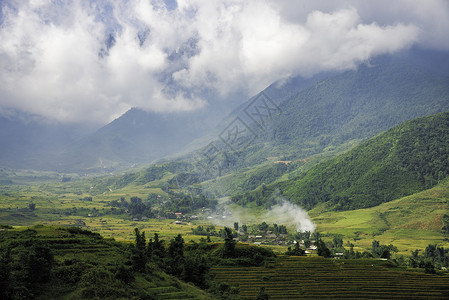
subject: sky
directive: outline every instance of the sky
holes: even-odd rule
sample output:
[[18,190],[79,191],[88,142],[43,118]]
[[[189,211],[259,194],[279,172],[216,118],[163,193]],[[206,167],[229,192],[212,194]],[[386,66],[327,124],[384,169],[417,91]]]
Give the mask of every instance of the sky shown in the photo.
[[102,0],[98,1],[88,0],[28,0],[16,1],[0,0],[0,114],[5,116],[21,112],[60,122],[104,124],[113,120],[132,107],[163,113],[199,110],[237,94],[252,96],[275,81],[298,75],[307,77],[323,71],[355,69],[358,65],[377,55],[397,52],[412,47],[449,50],[449,0],[394,0],[362,1],[316,0],[312,1],[270,0],[251,1],[235,0],[152,0]]

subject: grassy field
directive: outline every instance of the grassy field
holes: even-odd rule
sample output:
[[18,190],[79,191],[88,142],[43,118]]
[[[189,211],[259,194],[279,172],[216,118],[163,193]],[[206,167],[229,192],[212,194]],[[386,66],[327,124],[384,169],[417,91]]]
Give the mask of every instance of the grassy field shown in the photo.
[[[132,217],[125,215],[118,215],[110,213],[111,207],[107,205],[109,201],[116,200],[121,198],[140,197],[145,200],[150,193],[165,194],[160,188],[155,188],[144,185],[132,185],[116,190],[111,190],[97,195],[87,192],[90,188],[89,184],[92,180],[81,180],[67,183],[61,183],[52,181],[40,184],[0,186],[0,223],[15,226],[29,226],[37,224],[61,226],[79,226],[98,233],[107,238],[115,238],[116,240],[129,241],[133,240],[133,228],[138,228],[150,234],[158,232],[161,238],[169,239],[181,233],[187,241],[192,240],[198,241],[201,237],[191,234],[191,228],[201,224],[201,220],[180,225],[174,224],[176,220],[170,219],[151,219],[143,221],[135,221]],[[34,203],[37,207],[32,211],[28,210],[29,203]],[[216,237],[210,237],[214,241],[222,240]],[[97,211],[98,215],[93,214],[92,211]],[[86,200],[91,196],[93,200]]]
[[[173,224],[175,220],[150,219],[145,221],[134,221],[131,216],[113,214],[108,203],[121,197],[128,199],[135,196],[144,199],[151,193],[168,195],[158,187],[172,175],[167,174],[164,178],[143,184],[130,184],[120,188],[113,188],[113,184],[108,186],[105,178],[84,178],[64,183],[55,181],[55,174],[27,172],[16,175],[27,184],[11,184],[0,186],[0,223],[16,226],[28,226],[37,224],[52,225],[71,225],[80,226],[116,240],[129,241],[133,239],[132,230],[136,227],[150,235],[157,231],[163,238],[169,239],[181,233],[187,241],[191,240],[198,241],[202,236],[191,235],[191,229],[201,224],[207,224],[211,221],[205,218],[180,225]],[[328,212],[323,208],[318,207],[309,212],[319,231],[324,234],[324,239],[331,240],[334,235],[341,235],[345,243],[353,243],[358,251],[368,249],[375,238],[383,244],[392,244],[399,248],[399,253],[409,255],[411,250],[424,249],[429,243],[449,247],[447,238],[440,229],[444,226],[440,217],[449,211],[449,181],[445,181],[434,188],[371,208],[339,212]],[[220,224],[232,227],[233,223],[244,219],[247,224],[257,224],[264,221],[270,224],[276,223],[286,225],[290,231],[295,230],[295,224],[272,214],[261,208],[250,204],[244,208],[234,204],[227,207],[233,216]],[[274,247],[275,252],[285,252],[285,247]],[[30,203],[36,204],[36,209],[32,212],[28,208]],[[222,239],[215,237],[211,237],[214,242]],[[93,210],[99,214],[92,214]],[[30,182],[31,178],[36,182]]]
[[238,286],[243,299],[254,299],[262,286],[271,299],[292,299],[307,298],[314,299],[333,298],[358,299],[362,298],[379,299],[440,299],[449,297],[449,276],[428,275],[423,273],[394,270],[387,268],[388,262],[373,259],[345,260],[326,259],[319,257],[280,257],[278,262],[265,267],[217,267],[212,270],[216,281]]
[[425,248],[429,244],[436,243],[445,247],[449,246],[447,238],[442,231],[443,223],[440,216],[449,212],[449,182],[445,181],[436,187],[413,195],[389,202],[371,208],[340,212],[321,212],[317,209],[311,211],[310,215],[317,224],[317,230],[326,234],[340,234],[356,246],[363,248],[368,248],[374,238],[384,244],[392,244],[398,247],[400,253],[409,254],[412,250]]

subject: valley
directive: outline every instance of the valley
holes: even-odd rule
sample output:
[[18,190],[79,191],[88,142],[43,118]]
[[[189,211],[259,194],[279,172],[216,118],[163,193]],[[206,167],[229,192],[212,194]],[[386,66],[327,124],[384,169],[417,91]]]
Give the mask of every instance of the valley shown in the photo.
[[[166,299],[252,299],[269,295],[270,299],[333,297],[445,298],[448,294],[449,237],[449,67],[443,64],[437,73],[434,59],[424,50],[412,50],[404,54],[379,56],[353,70],[322,74],[306,79],[297,77],[281,83],[275,83],[238,106],[219,122],[218,112],[207,116],[205,111],[181,116],[162,116],[134,108],[96,131],[69,141],[59,140],[50,151],[44,139],[35,144],[36,154],[31,140],[18,152],[15,142],[8,143],[0,160],[8,161],[0,168],[0,253],[5,272],[0,279],[9,284],[8,296],[33,298],[33,292],[43,299],[52,293],[70,299],[106,297],[111,293],[118,297]],[[43,287],[24,282],[31,266],[19,265],[24,256],[31,265],[36,254],[32,251],[43,251],[53,258],[46,261],[51,267]],[[35,137],[51,135],[53,127],[48,125]],[[61,128],[59,134],[81,134],[72,128]],[[5,141],[16,141],[14,135],[4,130]],[[20,123],[16,120],[0,120],[5,124]],[[205,121],[218,126],[210,128],[201,121]],[[416,64],[416,55],[424,60]],[[121,263],[110,262],[113,256]],[[39,241],[47,246],[38,248]],[[97,291],[89,280],[96,282]]]

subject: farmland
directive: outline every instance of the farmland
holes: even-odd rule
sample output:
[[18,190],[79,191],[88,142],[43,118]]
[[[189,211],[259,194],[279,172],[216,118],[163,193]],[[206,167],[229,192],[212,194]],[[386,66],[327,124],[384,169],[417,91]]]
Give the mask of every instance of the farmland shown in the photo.
[[396,298],[419,299],[445,298],[449,296],[449,276],[430,275],[417,272],[406,272],[401,269],[391,269],[392,265],[386,261],[369,259],[349,260],[342,260],[326,259],[319,257],[290,257],[280,256],[278,261],[262,267],[218,267],[211,269],[216,281],[238,286],[240,290],[240,296],[244,299],[253,299],[258,295],[260,288],[264,288],[266,293],[271,299],[326,298],[365,298],[392,299]]
[[433,188],[370,208],[341,212],[323,212],[318,208],[309,212],[315,222],[319,231],[330,235],[335,234],[344,236],[358,247],[366,249],[374,238],[386,244],[392,243],[397,246],[400,254],[407,254],[416,249],[422,249],[432,243],[437,243],[443,246],[448,247],[447,237],[442,231],[443,224],[441,216],[447,213],[449,207],[448,203],[449,195],[449,181],[447,179]]
[[[101,234],[105,237],[123,241],[133,240],[132,229],[136,227],[147,232],[158,232],[162,238],[170,239],[181,233],[188,241],[193,240],[197,241],[202,237],[192,234],[192,228],[209,224],[208,214],[197,211],[198,219],[184,222],[180,225],[174,224],[177,219],[159,218],[137,219],[125,212],[120,213],[110,203],[124,197],[128,202],[131,197],[140,197],[146,204],[150,194],[160,195],[166,199],[171,196],[157,186],[173,176],[168,171],[162,179],[149,182],[145,184],[132,184],[119,188],[106,184],[102,177],[73,180],[69,182],[56,182],[56,175],[50,176],[44,173],[34,173],[27,176],[19,174],[10,178],[14,181],[22,180],[21,184],[0,186],[0,224],[19,226],[29,226],[39,224],[61,226],[65,225],[78,226]],[[308,213],[317,225],[317,230],[322,234],[324,239],[329,241],[335,236],[341,236],[345,242],[354,243],[354,249],[359,251],[368,250],[374,238],[385,244],[393,244],[399,248],[399,254],[409,255],[415,249],[423,249],[429,244],[436,244],[447,247],[448,243],[445,235],[441,230],[443,225],[441,217],[448,210],[449,181],[445,180],[434,188],[370,208],[341,212],[328,210],[319,206]],[[234,213],[219,222],[231,226],[243,216],[248,225],[264,222],[271,224],[286,225],[290,234],[295,232],[295,224],[286,220],[282,223],[265,209],[251,204],[243,207],[231,203],[226,209]],[[285,252],[287,248],[278,246],[273,248],[279,252]],[[30,204],[36,205],[34,211],[29,209]],[[212,241],[219,241],[218,237],[211,236]],[[241,221],[240,225],[246,224]]]

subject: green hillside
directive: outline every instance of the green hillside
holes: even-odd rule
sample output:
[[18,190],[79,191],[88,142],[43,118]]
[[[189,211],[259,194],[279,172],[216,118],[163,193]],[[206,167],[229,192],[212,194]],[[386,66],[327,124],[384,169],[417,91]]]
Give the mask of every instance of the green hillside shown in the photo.
[[[274,102],[279,109],[269,115],[264,109],[262,103],[257,102],[257,96],[252,98],[223,120],[218,128],[195,144],[209,145],[185,155],[168,161],[184,161],[184,169],[178,169],[172,173],[193,173],[199,180],[195,183],[206,182],[200,187],[218,197],[227,196],[252,190],[263,184],[269,184],[278,180],[296,176],[316,163],[344,152],[365,140],[406,120],[449,110],[449,82],[446,73],[433,72],[425,63],[416,64],[416,58],[411,59],[399,55],[379,57],[373,60],[369,66],[363,65],[357,70],[349,71],[329,77],[309,86],[302,86],[294,80],[285,86],[279,85],[270,86],[263,92]],[[141,174],[126,174],[124,178],[108,179],[108,187],[112,189],[129,184],[145,184]],[[231,149],[226,143],[226,137],[231,136],[229,131],[235,124],[242,135],[237,138],[242,142]],[[255,105],[264,116],[263,122],[260,116],[251,118],[245,112],[254,112]],[[272,165],[277,161],[294,162],[286,167]],[[219,171],[208,175],[207,165],[217,167]],[[124,142],[127,146],[139,152],[141,148],[133,143]],[[121,122],[118,121],[108,127],[119,130]],[[431,60],[430,55],[421,58],[424,62]],[[149,174],[156,169],[152,167],[145,172]],[[151,146],[164,148],[162,144],[157,144]],[[81,157],[83,152],[75,150]],[[231,123],[238,117],[239,122]],[[132,127],[132,119],[127,124]],[[315,204],[309,203],[308,209]],[[294,85],[301,86],[295,90]],[[151,145],[151,137],[147,139]],[[177,137],[173,135],[169,139]]]
[[[204,157],[209,149],[205,147],[184,158],[199,164],[213,164],[219,166],[220,173],[202,180],[210,180],[202,187],[218,196],[227,196],[251,190],[258,186],[297,175],[310,167],[317,162],[342,153],[362,142],[407,120],[437,113],[449,110],[449,83],[447,75],[436,72],[424,63],[419,64],[413,59],[399,55],[378,57],[372,60],[370,65],[361,65],[357,70],[349,71],[327,78],[298,92],[278,98],[271,91],[272,87],[265,90],[263,95],[267,95],[273,103],[259,95],[265,102],[258,100],[256,95],[225,119],[228,123],[222,123],[222,128],[215,131],[216,137],[209,136],[214,151],[221,152],[215,157]],[[234,136],[228,131],[232,128],[237,128],[243,133],[237,137],[242,144],[231,149],[224,136]],[[308,163],[282,169],[272,168],[266,164],[278,161],[295,162],[300,161]],[[255,105],[260,114],[247,115],[255,112]],[[431,61],[430,55],[422,60]],[[315,204],[309,203],[308,209]],[[199,167],[198,172],[203,172]]]
[[0,298],[5,299],[213,299],[213,297],[193,285],[184,283],[173,276],[168,275],[154,264],[147,264],[148,271],[135,270],[134,265],[136,251],[132,244],[117,243],[112,239],[105,239],[97,233],[74,227],[49,227],[38,225],[28,228],[10,228],[6,226],[0,227]]
[[362,250],[369,247],[373,239],[379,240],[384,244],[393,244],[398,247],[400,253],[408,255],[415,249],[423,249],[429,244],[436,244],[448,246],[449,236],[442,229],[444,225],[443,216],[449,213],[449,180],[446,179],[435,187],[415,194],[391,201],[374,207],[349,211],[323,211],[323,204],[311,210],[309,214],[317,225],[318,231],[330,236],[341,236]]
[[345,210],[371,207],[430,188],[446,177],[449,173],[449,113],[441,113],[436,115],[408,121],[390,130],[375,137],[346,153],[315,166],[298,177],[276,184],[270,185],[263,195],[253,192],[246,197],[234,197],[234,201],[242,203],[257,196],[261,196],[267,199],[274,190],[279,189],[284,196],[308,209],[312,208],[321,203],[326,203],[330,210]]
[[[347,72],[325,79],[310,87],[286,98],[279,103],[279,114],[273,114],[263,120],[263,129],[259,126],[262,122],[260,115],[256,122],[247,119],[243,113],[239,115],[250,126],[257,137],[247,148],[236,152],[240,159],[231,161],[231,170],[234,162],[247,166],[264,162],[267,157],[276,157],[281,160],[289,160],[304,159],[316,154],[331,151],[343,145],[368,139],[404,121],[449,110],[449,82],[448,77],[434,72],[427,68],[401,56],[383,56],[373,60],[369,66],[363,64],[356,70]],[[255,105],[248,101],[247,106]],[[268,115],[262,108],[258,109]]]

